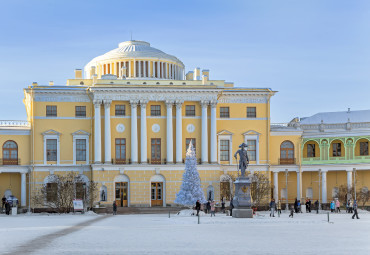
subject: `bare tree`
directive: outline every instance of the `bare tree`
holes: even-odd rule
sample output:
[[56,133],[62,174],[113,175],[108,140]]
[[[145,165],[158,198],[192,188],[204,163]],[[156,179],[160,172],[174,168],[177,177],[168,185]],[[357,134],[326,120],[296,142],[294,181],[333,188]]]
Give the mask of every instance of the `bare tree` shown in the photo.
[[364,209],[365,204],[370,200],[370,191],[367,189],[363,188],[358,192],[357,197],[358,201],[362,203],[362,208]]
[[335,195],[334,197],[338,198],[339,200],[346,203],[349,199],[353,199],[354,197],[355,192],[353,187],[348,188],[347,185],[341,185],[340,187],[339,185],[338,191]]
[[93,203],[97,196],[97,184],[92,181],[85,181],[80,174],[71,172],[66,175],[52,175],[47,183],[42,186],[32,197],[34,205],[39,206],[50,208],[55,211],[59,213],[70,213],[73,209],[73,200],[77,198],[78,199],[82,199],[85,205],[89,205],[90,209],[93,205]]
[[254,206],[258,207],[260,205],[263,200],[267,198],[267,202],[271,191],[271,185],[268,176],[264,175],[265,174],[258,172],[256,172],[252,174],[251,194]]

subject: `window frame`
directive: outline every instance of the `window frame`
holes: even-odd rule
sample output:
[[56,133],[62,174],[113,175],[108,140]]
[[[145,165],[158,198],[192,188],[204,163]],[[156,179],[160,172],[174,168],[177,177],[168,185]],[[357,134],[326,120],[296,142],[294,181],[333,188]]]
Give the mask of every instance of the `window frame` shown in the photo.
[[[257,114],[256,107],[247,107],[246,117],[249,118],[257,118]],[[254,109],[254,111],[247,111],[251,109]],[[252,114],[253,112],[253,115],[251,116],[248,114]]]
[[85,118],[86,116],[86,106],[75,106],[75,117],[78,118]]
[[[77,140],[76,138],[76,161],[86,161],[86,151],[87,153],[86,146],[87,148],[87,143],[86,139],[82,139],[78,138]],[[77,143],[81,142],[84,141],[84,144],[79,144]],[[82,157],[81,155],[80,153],[80,156],[78,152],[82,153]],[[78,147],[81,146],[85,146],[81,148]]]
[[[364,140],[363,142],[359,142],[359,155],[362,156],[369,156],[369,142],[367,141],[365,142]],[[365,152],[368,152],[365,154],[363,150],[364,150],[363,145],[366,144]]]
[[55,105],[46,105],[46,117],[57,117],[57,106]]
[[332,153],[333,157],[342,157],[342,146],[340,142],[334,142],[336,143],[332,143]]
[[150,108],[150,116],[156,117],[161,116],[161,105],[151,105]]
[[[116,104],[115,107],[115,116],[126,116],[126,105],[122,104]],[[122,109],[118,109],[121,107],[122,107]]]
[[[230,107],[226,106],[228,107],[220,107],[220,113],[219,111],[220,115],[220,118],[230,118]],[[226,110],[227,108],[227,112]]]
[[[196,116],[196,109],[195,105],[186,105],[185,108],[185,116],[189,117],[193,117]],[[194,108],[192,109],[187,109],[189,108]]]
[[[48,138],[50,139],[46,139],[46,161],[49,162],[54,162],[58,161],[58,139],[52,138]],[[55,141],[55,148],[56,149],[51,149],[48,147],[54,144],[51,144],[47,143],[50,141]],[[55,154],[52,158],[52,153]],[[55,159],[54,161],[54,157],[55,155]]]
[[[247,153],[249,161],[257,161],[257,140],[255,139],[247,139],[247,143],[246,144],[248,145],[247,149]],[[254,147],[255,147],[253,151],[252,149],[251,151],[250,146],[248,142],[252,141],[251,142],[253,141],[255,143]],[[250,154],[252,153],[250,152],[254,152],[254,158],[252,158]]]
[[[126,164],[127,160],[127,149],[126,144],[127,146],[126,138],[115,138],[115,161],[119,163],[120,164]],[[124,153],[122,153],[122,152],[122,147],[124,151]],[[119,150],[116,149],[119,148]],[[124,157],[121,156],[124,155]]]
[[[152,164],[156,164],[161,163],[161,138],[151,138],[151,162]],[[159,152],[157,149],[156,151],[156,147],[158,149],[159,147]],[[154,149],[153,151],[153,147],[154,145]],[[158,142],[159,140],[159,144]]]
[[[230,161],[230,140],[228,139],[220,139],[220,161]],[[227,144],[222,144],[223,142],[227,142]],[[223,156],[223,152],[225,153],[226,152],[225,156],[224,154]],[[228,149],[225,149],[226,148]]]
[[[3,165],[18,165],[18,159],[19,155],[18,148],[18,144],[13,140],[8,140],[4,142],[2,147]],[[7,143],[14,143],[15,147],[5,147]],[[16,157],[13,157],[14,155],[15,154]],[[7,156],[4,154],[8,154]],[[14,152],[16,153],[12,153],[13,152]]]
[[[307,156],[306,154],[307,158],[312,158],[316,157],[316,144],[312,143],[314,144],[307,144],[307,152],[306,150]],[[312,150],[312,154],[309,154],[310,152],[309,146]]]

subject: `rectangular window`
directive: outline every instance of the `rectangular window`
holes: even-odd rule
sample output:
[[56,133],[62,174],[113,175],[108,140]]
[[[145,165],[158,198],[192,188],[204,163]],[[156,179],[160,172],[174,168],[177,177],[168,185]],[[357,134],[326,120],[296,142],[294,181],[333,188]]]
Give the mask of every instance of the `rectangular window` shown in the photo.
[[161,139],[157,138],[153,138],[152,140],[151,138],[151,163],[154,164],[160,164],[161,162]]
[[196,151],[196,139],[194,138],[186,138],[186,145],[185,152],[187,151],[189,147],[190,141],[192,141],[192,143],[195,153]]
[[151,116],[161,116],[161,106],[159,105],[152,105],[151,108]]
[[247,153],[249,160],[250,161],[256,161],[256,140],[247,140],[247,146],[248,144]]
[[316,153],[315,155],[315,144],[307,144],[307,157],[315,157]]
[[333,157],[340,157],[341,155],[341,143],[333,143]]
[[230,160],[229,153],[229,140],[220,140],[220,161],[228,161]]
[[360,142],[360,154],[361,156],[365,156],[369,155],[368,148],[368,142]]
[[229,111],[229,107],[220,107],[220,118],[229,118],[230,116]]
[[86,161],[86,139],[76,139],[76,161]]
[[76,106],[75,109],[75,117],[86,117],[86,106]]
[[47,202],[56,202],[58,193],[58,184],[56,183],[47,183],[46,186],[46,198]]
[[46,108],[46,116],[49,117],[57,117],[57,106],[53,105],[47,105]]
[[186,105],[186,116],[195,116],[195,105]]
[[83,201],[86,197],[86,185],[87,184],[83,183],[80,182],[75,184],[76,190],[75,189],[76,195],[76,199],[83,199]]
[[247,118],[256,118],[256,107],[247,107]]
[[48,161],[57,161],[57,139],[47,139],[46,142],[47,160]]
[[115,141],[115,148],[116,164],[125,164],[126,162],[126,139],[124,138],[116,138]]
[[115,105],[115,116],[125,116],[125,105]]

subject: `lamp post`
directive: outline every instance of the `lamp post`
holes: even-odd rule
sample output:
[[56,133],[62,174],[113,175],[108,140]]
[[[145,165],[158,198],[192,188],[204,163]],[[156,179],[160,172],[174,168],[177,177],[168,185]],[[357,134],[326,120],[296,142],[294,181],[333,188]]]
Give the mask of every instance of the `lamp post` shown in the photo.
[[318,180],[319,188],[319,209],[321,206],[321,180],[322,172],[320,168],[318,172],[319,182]]
[[353,168],[354,180],[354,199],[357,200],[356,197],[356,168]]
[[86,211],[85,208],[86,193],[86,183],[83,183],[83,190],[84,192],[83,203],[84,213]]
[[289,172],[288,174],[288,169],[285,169],[286,184],[286,210],[290,210],[287,208],[289,208],[288,199],[288,178]]

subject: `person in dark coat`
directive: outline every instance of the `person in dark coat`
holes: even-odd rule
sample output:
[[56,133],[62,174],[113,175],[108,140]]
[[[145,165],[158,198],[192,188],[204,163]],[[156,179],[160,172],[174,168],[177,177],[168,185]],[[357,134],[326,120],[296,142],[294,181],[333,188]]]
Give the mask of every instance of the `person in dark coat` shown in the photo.
[[2,209],[4,209],[6,201],[6,199],[5,194],[2,198]]
[[290,213],[289,217],[292,217],[293,219],[294,213],[294,206],[291,206],[290,209]]
[[276,204],[274,199],[272,199],[269,205],[270,207],[270,217],[275,217],[274,214],[275,210],[275,206]]
[[314,204],[315,204],[315,206],[317,214],[319,213],[319,203],[317,199]]
[[298,201],[296,197],[294,204],[294,209],[295,213],[298,213]]
[[200,212],[201,205],[199,201],[200,200],[197,200],[195,208],[197,212],[196,216],[200,215],[199,214],[199,210]]
[[208,200],[206,206],[206,213],[209,213],[211,210],[211,204],[210,200]]
[[115,200],[113,203],[113,215],[116,215],[117,213],[117,205]]
[[6,215],[9,215],[11,208],[10,203],[7,201],[6,200],[5,207]]
[[352,219],[354,219],[355,215],[357,219],[361,219],[358,217],[358,212],[357,211],[358,207],[357,202],[358,201],[354,200],[353,207],[354,215],[353,213]]
[[232,216],[232,211],[234,207],[233,202],[233,198],[231,198],[230,205],[230,216]]
[[222,196],[221,203],[221,209],[224,214],[225,211],[225,203],[223,198]]

